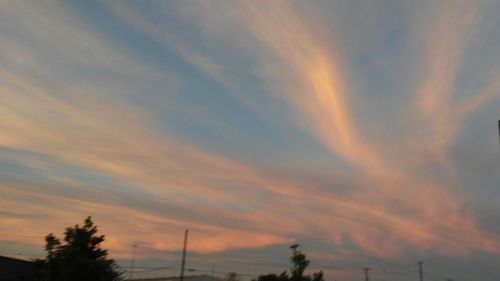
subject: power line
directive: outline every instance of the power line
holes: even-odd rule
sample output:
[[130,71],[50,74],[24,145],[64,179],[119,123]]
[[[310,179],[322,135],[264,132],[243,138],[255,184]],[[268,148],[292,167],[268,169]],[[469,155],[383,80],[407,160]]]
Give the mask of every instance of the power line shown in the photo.
[[[419,273],[418,280],[423,281],[423,261],[417,262],[418,269],[403,271],[388,270],[381,268],[368,268],[372,275],[397,276],[408,276],[417,272]],[[167,266],[159,267],[129,265],[131,266],[118,266],[128,271],[132,271],[138,274],[167,269],[179,268],[177,267],[183,263],[175,262]],[[235,263],[266,266],[266,265],[286,267],[290,265],[248,261],[225,259],[230,263]],[[339,270],[358,271],[361,267],[345,267],[322,265],[318,265],[324,269]],[[226,274],[233,271],[226,271],[204,270],[189,268],[188,272],[198,272],[210,274],[216,273],[217,274]],[[11,256],[18,256],[32,258],[36,258],[36,256],[19,253],[14,253],[0,252],[0,255]],[[433,277],[446,278],[451,276],[433,272],[426,272],[426,275]],[[258,277],[258,274],[242,273],[239,276]],[[451,279],[457,281],[457,278]],[[133,270],[135,269],[142,269],[140,270]]]
[[[339,266],[320,264],[311,264],[310,269],[328,270],[351,271],[356,272],[364,268],[360,266]],[[239,264],[247,265],[270,266],[282,267],[286,268],[290,266],[289,264],[268,263],[264,262],[242,261],[244,260],[226,259],[222,258],[221,261],[223,261],[226,265],[234,263]],[[385,268],[377,268],[371,267],[369,272],[373,275],[380,275],[384,274],[391,275],[405,275],[414,274],[418,270],[405,270],[401,271],[393,270],[388,270]],[[198,257],[192,257],[192,259],[209,262],[208,258]]]
[[279,264],[275,263],[257,262],[247,261],[235,260],[231,260],[229,261],[233,263],[246,264],[252,265],[269,266],[283,267],[287,267],[290,265],[288,264]]
[[[134,266],[134,269],[156,269],[161,268],[159,269],[165,268],[169,268],[180,265],[180,263],[176,263],[178,264],[173,264],[170,266],[161,267],[145,266]],[[119,267],[124,269],[128,271],[132,267],[128,266],[119,266]]]
[[[202,270],[190,268],[187,270],[190,272],[213,273],[222,274],[226,274],[233,273],[230,271],[222,271]],[[242,273],[235,273],[239,276],[256,277],[260,276],[255,274]]]
[[0,255],[9,256],[17,256],[29,258],[34,259],[42,258],[40,256],[30,255],[28,255],[20,253],[10,253],[0,252]]
[[416,270],[412,270],[408,271],[385,271],[385,274],[388,275],[403,275],[401,276],[413,274],[418,271]]
[[178,265],[180,265],[180,262],[179,264],[170,266],[161,267],[157,267],[146,269],[140,271],[136,271],[133,273],[140,273],[156,271],[160,270],[167,269],[177,268]]

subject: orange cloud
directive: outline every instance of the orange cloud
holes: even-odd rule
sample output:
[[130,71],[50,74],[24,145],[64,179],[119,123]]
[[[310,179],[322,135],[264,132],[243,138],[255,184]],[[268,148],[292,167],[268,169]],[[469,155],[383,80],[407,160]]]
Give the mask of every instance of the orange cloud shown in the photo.
[[[279,73],[276,78],[282,85],[282,95],[296,109],[298,121],[332,152],[360,168],[365,174],[368,183],[375,183],[373,187],[368,186],[356,196],[358,206],[350,206],[347,212],[356,217],[364,217],[368,221],[374,221],[391,231],[389,236],[399,241],[423,248],[452,243],[448,248],[461,252],[465,249],[480,248],[487,251],[483,244],[491,240],[481,233],[472,216],[461,211],[462,201],[445,184],[434,184],[434,179],[419,179],[412,177],[411,167],[403,166],[385,161],[382,157],[383,153],[394,154],[389,147],[381,150],[375,143],[362,135],[354,122],[348,100],[349,90],[343,62],[339,51],[329,46],[319,38],[321,32],[306,25],[289,3],[276,1],[264,10],[243,3],[238,7],[240,23],[259,41],[278,57],[283,63],[267,73]],[[446,45],[433,45],[436,55],[432,55],[431,80],[424,84],[422,102],[424,115],[438,118],[432,126],[431,145],[438,151],[442,151],[443,145],[455,133],[447,128],[455,120],[449,117],[446,102],[449,98],[451,88],[449,78],[454,76],[453,71],[457,60],[461,53],[460,47],[465,39],[463,34],[459,32],[444,34],[460,17],[460,29],[466,29],[473,23],[474,9],[464,7],[449,9],[438,25],[436,39],[428,42],[447,42]],[[376,241],[365,228],[347,226],[343,230],[365,249],[375,254],[383,252],[387,253],[387,248]],[[460,230],[468,234],[463,236],[484,237],[473,244],[465,244],[455,241],[448,243],[444,237],[446,231],[459,230],[451,221],[462,221]],[[392,208],[393,203],[397,203],[412,211],[411,218],[398,214]],[[417,219],[418,223],[408,224],[407,219]],[[438,92],[444,91],[442,96],[433,93],[436,88]],[[327,218],[318,218],[314,220],[327,222]],[[457,45],[450,51],[448,46]],[[364,203],[370,207],[363,208]],[[332,211],[337,209],[331,205]],[[392,241],[386,235],[387,241]],[[441,229],[442,224],[447,225]]]
[[[259,172],[258,168],[253,168],[196,147],[167,133],[158,133],[154,120],[139,107],[109,98],[90,86],[56,89],[4,69],[0,70],[0,146],[39,153],[64,163],[111,177],[118,182],[133,185],[136,193],[122,202],[115,198],[94,202],[86,198],[72,198],[54,192],[45,195],[32,190],[35,183],[25,190],[2,183],[0,189],[9,195],[0,199],[2,209],[15,209],[19,202],[25,202],[30,213],[51,214],[51,220],[41,228],[34,219],[9,219],[2,230],[44,235],[93,214],[109,238],[107,243],[118,257],[129,257],[129,245],[138,240],[157,251],[179,250],[184,228],[193,229],[192,248],[203,253],[237,248],[256,247],[289,242],[296,237],[315,236],[335,243],[344,252],[349,252],[348,239],[371,254],[386,257],[398,256],[407,247],[426,249],[435,247],[447,252],[463,254],[476,250],[500,252],[496,244],[498,237],[487,235],[479,229],[470,213],[462,210],[462,200],[452,192],[448,182],[414,176],[410,167],[393,163],[383,156],[401,153],[398,159],[418,157],[419,151],[392,151],[391,147],[381,147],[363,135],[355,121],[342,53],[325,42],[288,2],[273,1],[264,9],[249,2],[232,3],[230,12],[221,7],[212,11],[234,13],[230,18],[251,35],[274,60],[261,63],[272,74],[269,80],[283,82],[277,87],[269,87],[295,110],[297,123],[337,156],[356,168],[357,182],[361,187],[345,194],[337,194],[334,188],[326,190],[315,186],[314,182],[305,184]],[[429,51],[430,73],[445,75],[425,80],[419,94],[419,109],[424,120],[437,118],[436,124],[431,127],[431,146],[440,152],[456,130],[446,127],[455,120],[448,103],[451,95],[451,83],[464,39],[461,33],[447,35],[443,42],[452,42],[458,47],[448,54],[448,45],[438,47],[435,53]],[[69,189],[82,185],[78,180],[66,178],[49,168],[45,162],[26,158],[19,160],[27,166],[44,171],[51,181]],[[180,45],[176,49],[200,68],[227,85],[232,83],[221,79],[223,71],[201,56],[193,56]],[[456,12],[460,15],[464,11],[450,10],[437,29],[438,37],[448,29]],[[483,98],[466,105],[464,111],[469,111],[483,103]],[[496,87],[485,91],[484,100],[495,94]],[[473,20],[468,15],[460,29],[466,29]],[[154,206],[154,199],[160,201],[165,208]],[[135,65],[125,60],[119,67]],[[71,97],[64,95],[64,91],[71,92]],[[143,203],[140,198],[150,198]]]
[[427,150],[426,155],[433,157],[444,163],[448,163],[447,151],[449,146],[455,138],[468,115],[499,94],[499,88],[496,76],[478,93],[473,93],[472,97],[461,103],[454,100],[458,95],[458,91],[455,87],[458,72],[463,63],[464,52],[472,45],[471,40],[479,30],[481,20],[480,13],[476,4],[470,1],[461,1],[452,5],[446,5],[440,8],[441,14],[432,24],[432,30],[423,43],[424,54],[423,77],[416,92],[415,108],[418,116],[419,128],[416,138],[417,146]]

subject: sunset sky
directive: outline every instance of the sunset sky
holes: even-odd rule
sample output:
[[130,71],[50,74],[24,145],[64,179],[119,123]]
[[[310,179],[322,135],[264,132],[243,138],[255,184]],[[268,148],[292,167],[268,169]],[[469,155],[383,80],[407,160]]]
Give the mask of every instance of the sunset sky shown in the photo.
[[287,268],[290,244],[297,242],[312,261],[311,271],[324,270],[327,281],[351,281],[363,279],[363,267],[372,267],[371,280],[418,280],[417,261],[424,260],[425,280],[498,280],[500,273],[500,154],[498,124],[500,117],[500,1],[384,1],[251,1],[32,1],[0,1],[0,254],[43,258],[43,237],[51,231],[60,237],[65,227],[80,223],[90,214],[106,238],[105,246],[122,267],[129,266],[133,244],[138,244],[136,265],[145,268],[171,265],[173,269],[146,273],[150,276],[178,274],[184,229],[190,229],[187,267],[223,275],[231,270],[244,275],[245,281],[261,273],[280,272]]

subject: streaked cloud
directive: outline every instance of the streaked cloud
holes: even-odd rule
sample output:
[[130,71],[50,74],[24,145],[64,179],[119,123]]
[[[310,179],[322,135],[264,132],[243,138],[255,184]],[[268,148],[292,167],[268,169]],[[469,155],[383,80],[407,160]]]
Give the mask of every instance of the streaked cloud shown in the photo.
[[[367,7],[358,3],[305,3],[282,1],[265,2],[265,8],[252,2],[188,2],[159,3],[21,3],[2,5],[0,39],[0,187],[1,240],[40,248],[42,236],[93,215],[107,238],[107,244],[117,258],[128,259],[131,243],[139,243],[143,249],[140,259],[167,258],[178,250],[183,229],[192,229],[193,240],[189,244],[199,256],[267,249],[296,241],[323,246],[310,254],[324,262],[346,262],[358,267],[357,258],[369,263],[396,262],[437,254],[452,260],[484,252],[499,259],[499,235],[484,228],[477,220],[485,210],[476,208],[481,203],[460,190],[462,167],[453,152],[471,149],[470,141],[459,142],[475,134],[468,125],[482,111],[490,117],[496,113],[488,105],[499,103],[498,65],[492,64],[479,71],[466,64],[485,48],[487,33],[500,42],[492,27],[499,23],[487,12],[494,7],[478,2],[394,4],[390,12],[405,22],[385,22],[375,13],[358,25],[348,24],[342,13]],[[373,104],[381,95],[390,110],[378,113]],[[376,31],[376,41],[355,37],[368,29]],[[401,93],[380,93],[383,84],[392,89],[407,89]],[[490,175],[478,170],[473,175],[493,179]],[[401,42],[397,47],[385,46],[392,39]],[[390,63],[403,61],[418,63],[394,66]],[[332,10],[331,18],[325,15],[325,10]],[[345,278],[353,277],[348,269]]]

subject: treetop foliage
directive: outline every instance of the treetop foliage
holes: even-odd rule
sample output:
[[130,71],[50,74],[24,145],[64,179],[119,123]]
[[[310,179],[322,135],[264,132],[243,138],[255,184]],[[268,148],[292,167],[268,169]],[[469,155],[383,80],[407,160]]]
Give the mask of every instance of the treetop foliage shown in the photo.
[[310,262],[302,251],[298,250],[299,245],[296,244],[289,247],[293,250],[291,258],[290,256],[291,268],[289,269],[290,275],[285,271],[278,275],[276,274],[272,274],[260,275],[257,280],[252,281],[324,281],[323,272],[321,271],[313,273],[313,275],[303,275]]
[[91,217],[87,217],[81,227],[78,224],[73,227],[65,228],[63,243],[51,233],[45,237],[46,244],[45,248],[47,255],[45,259],[38,262],[42,265],[40,280],[45,281],[85,281],[89,280],[100,281],[115,281],[124,280],[121,277],[122,273],[117,270],[117,266],[113,260],[107,258],[107,250],[101,248],[100,245],[104,240],[104,235],[97,235],[98,229],[93,223]]

